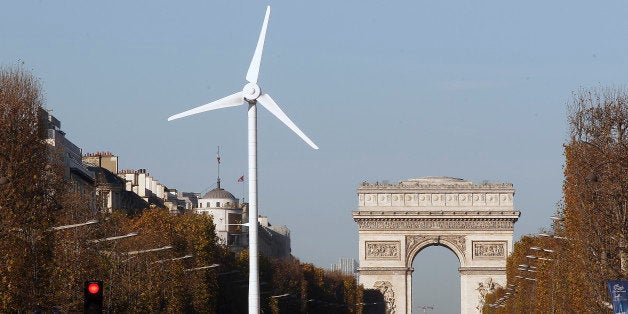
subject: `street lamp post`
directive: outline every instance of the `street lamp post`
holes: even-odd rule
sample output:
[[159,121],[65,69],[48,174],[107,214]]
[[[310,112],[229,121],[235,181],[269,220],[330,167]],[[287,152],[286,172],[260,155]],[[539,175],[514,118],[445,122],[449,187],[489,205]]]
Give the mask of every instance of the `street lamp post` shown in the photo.
[[550,216],[550,220],[551,219],[555,222],[561,222],[565,220],[566,219],[562,216],[554,215],[555,216]]
[[145,253],[160,251],[164,250],[171,249],[174,247],[170,245],[167,245],[159,248],[157,248],[141,250],[126,252],[127,255],[135,255]]
[[187,254],[187,255],[179,257],[168,259],[164,259],[153,262],[153,264],[158,263],[165,263],[165,262],[181,260],[191,258],[195,256],[192,254]]
[[538,251],[542,252],[547,253],[553,253],[556,251],[549,249],[542,248],[540,247],[534,246],[529,248],[532,250]]
[[95,243],[104,242],[108,241],[112,241],[130,237],[136,236],[139,234],[135,232],[133,232],[125,235],[109,237],[105,238],[91,240],[88,242]]
[[569,238],[555,235],[550,234],[546,233],[539,233],[539,236],[552,238],[564,240],[569,240]]
[[211,264],[213,265],[198,267],[189,269],[185,269],[184,272],[188,272],[192,271],[208,269],[218,267],[222,265],[218,264]]
[[[530,312],[533,312],[533,310],[536,306],[535,304],[536,300],[536,296],[535,294],[537,279],[523,276],[515,276],[515,277],[533,282],[532,289],[532,294],[533,300],[530,304]],[[537,267],[535,266],[524,264],[520,264],[518,269],[524,271],[525,271],[533,273],[537,273]],[[534,255],[526,255],[526,258],[533,260],[551,260],[549,259],[542,258]]]
[[[550,280],[552,281],[551,290],[551,313],[553,314],[555,311],[555,299],[554,301],[555,290],[554,273],[555,267],[552,267],[551,270]],[[539,251],[539,252],[552,254],[556,251],[551,249],[546,249],[541,247],[533,246],[535,247],[530,247],[531,250]],[[549,261],[553,261],[558,264],[559,259],[544,258],[540,258],[538,259]],[[556,221],[556,217],[552,216],[551,218]]]
[[528,265],[526,264],[519,264],[517,269],[521,271],[525,271],[533,273],[537,273],[537,267]]
[[82,223],[67,225],[52,227],[51,230],[55,231],[69,229],[84,226],[99,223],[99,221],[97,220],[89,220],[89,221]]
[[534,255],[526,255],[526,259],[527,258],[534,260],[551,261],[555,260],[554,259],[542,257],[538,257]]

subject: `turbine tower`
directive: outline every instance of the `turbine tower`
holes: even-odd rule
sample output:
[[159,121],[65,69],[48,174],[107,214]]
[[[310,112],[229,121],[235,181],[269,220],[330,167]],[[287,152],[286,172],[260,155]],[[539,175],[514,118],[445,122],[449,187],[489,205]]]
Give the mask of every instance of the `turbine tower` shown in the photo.
[[257,104],[260,104],[287,126],[309,145],[314,149],[318,149],[317,145],[299,129],[268,94],[263,94],[258,84],[258,79],[263,49],[271,7],[267,6],[264,20],[255,51],[246,76],[247,83],[241,91],[212,102],[169,117],[168,121],[207,111],[223,108],[238,106],[248,102],[248,157],[249,197],[249,220],[248,224],[249,230],[249,314],[258,314],[260,309],[258,254],[258,235],[257,180]]

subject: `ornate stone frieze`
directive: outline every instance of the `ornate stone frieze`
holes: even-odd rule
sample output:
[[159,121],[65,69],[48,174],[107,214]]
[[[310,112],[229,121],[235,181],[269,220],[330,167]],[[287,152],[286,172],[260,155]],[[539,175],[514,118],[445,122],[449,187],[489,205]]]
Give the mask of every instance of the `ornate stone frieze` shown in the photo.
[[488,183],[474,184],[469,181],[452,178],[442,178],[435,178],[413,179],[402,181],[397,184],[383,183],[378,182],[374,183],[363,182],[359,184],[358,189],[396,190],[411,189],[434,190],[514,190],[512,183]]
[[420,230],[508,230],[514,229],[514,219],[450,219],[379,219],[375,218],[371,219],[354,217],[359,230]]
[[464,236],[441,236],[441,240],[446,241],[453,244],[460,251],[464,258],[466,251],[466,244],[465,246],[466,241],[466,237]]
[[446,242],[452,245],[461,253],[463,258],[465,255],[465,243],[466,239],[465,236],[451,235],[407,235],[406,238],[406,248],[407,260],[411,261],[413,257],[412,255],[417,247],[421,245],[422,246],[430,244],[441,244],[442,242]]
[[382,293],[384,300],[386,303],[386,314],[395,314],[396,312],[395,297],[392,285],[389,281],[376,281],[374,284],[374,288],[378,290]]
[[484,258],[505,258],[507,249],[507,241],[474,241],[472,246],[473,250],[473,259]]
[[434,239],[438,238],[438,236],[430,235],[412,235],[410,236],[406,236],[406,254],[408,254],[414,250],[419,244],[427,242],[431,243],[435,243]]
[[473,184],[472,182],[460,179],[443,177],[425,177],[427,178],[412,179],[400,182],[396,184],[363,182],[357,189],[359,206],[370,207],[454,207],[458,208],[493,207],[513,207],[513,201],[514,189],[511,183],[491,183]]
[[355,217],[378,216],[405,216],[400,218],[424,218],[416,216],[430,216],[434,218],[452,218],[451,216],[461,217],[462,216],[467,216],[467,218],[487,218],[488,215],[497,218],[518,218],[521,212],[517,211],[491,210],[475,210],[469,209],[464,211],[458,210],[435,210],[425,211],[393,210],[365,210],[353,211],[352,214]]
[[365,241],[365,259],[400,259],[400,241]]
[[388,207],[469,207],[484,207],[488,206],[495,207],[513,206],[513,197],[512,193],[358,193],[358,200],[359,206],[366,206],[371,207],[375,206]]

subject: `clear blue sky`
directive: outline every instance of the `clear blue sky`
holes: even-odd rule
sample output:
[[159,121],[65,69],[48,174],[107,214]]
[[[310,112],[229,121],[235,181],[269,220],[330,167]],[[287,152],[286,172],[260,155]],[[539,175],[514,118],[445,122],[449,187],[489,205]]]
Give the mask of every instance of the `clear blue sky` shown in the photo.
[[[246,172],[246,108],[225,109],[167,123],[166,117],[241,90],[267,4],[273,5],[260,76],[260,85],[321,148],[315,152],[266,111],[259,109],[260,214],[269,216],[272,223],[288,225],[292,231],[293,254],[324,268],[341,257],[357,257],[357,228],[350,215],[357,205],[356,187],[361,181],[396,181],[423,176],[452,176],[476,181],[512,182],[516,188],[515,205],[523,214],[516,226],[516,238],[547,225],[561,194],[563,157],[562,145],[566,138],[566,103],[577,88],[625,84],[628,71],[628,3],[624,1],[519,1],[438,1],[119,1],[99,2],[73,1],[5,1],[0,12],[0,65],[22,63],[43,81],[48,104],[71,140],[86,152],[111,151],[120,156],[120,168],[144,168],[168,187],[199,192],[215,184],[215,147],[221,146],[223,186],[238,196],[243,192],[235,180]],[[442,286],[451,292],[432,295],[420,304],[435,304],[437,313],[455,313],[459,295],[455,256],[444,249],[425,253],[448,266],[434,262],[414,266],[420,277],[422,268],[444,273],[432,285]]]

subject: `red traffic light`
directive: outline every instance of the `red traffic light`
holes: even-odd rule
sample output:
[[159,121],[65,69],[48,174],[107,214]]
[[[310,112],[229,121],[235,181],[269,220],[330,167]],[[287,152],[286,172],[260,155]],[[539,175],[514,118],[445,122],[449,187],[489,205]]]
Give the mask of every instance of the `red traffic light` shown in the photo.
[[103,314],[103,282],[99,280],[84,281],[83,291],[84,293],[84,309],[83,313],[94,313]]
[[100,285],[97,283],[90,283],[87,288],[88,292],[91,294],[97,294],[100,290]]

